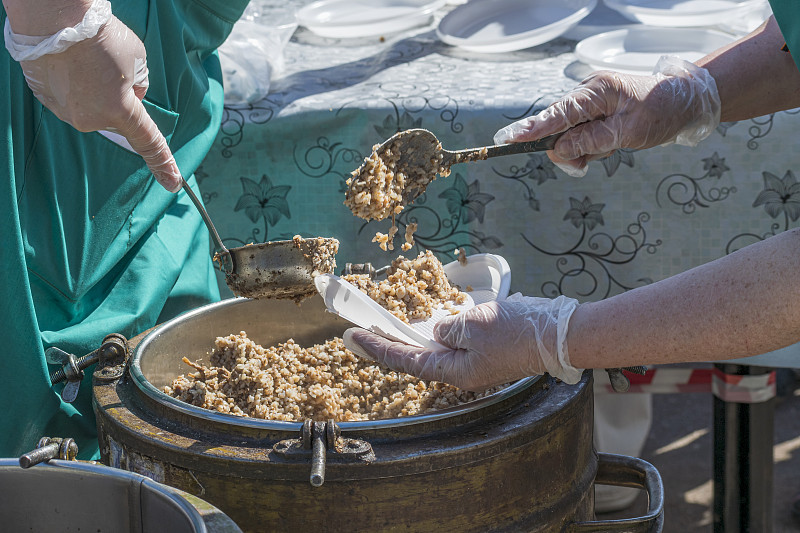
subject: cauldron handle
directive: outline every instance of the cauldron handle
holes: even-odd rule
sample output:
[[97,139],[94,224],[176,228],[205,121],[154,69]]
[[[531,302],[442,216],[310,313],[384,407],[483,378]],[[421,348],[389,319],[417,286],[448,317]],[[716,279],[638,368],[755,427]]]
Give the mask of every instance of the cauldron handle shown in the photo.
[[656,468],[648,462],[638,458],[628,456],[604,453],[599,453],[598,470],[595,480],[595,484],[622,486],[642,489],[647,492],[649,501],[647,514],[641,517],[626,519],[600,520],[585,522],[569,523],[563,532],[568,533],[611,532],[622,533],[660,533],[663,528],[663,518],[664,492],[662,479]]

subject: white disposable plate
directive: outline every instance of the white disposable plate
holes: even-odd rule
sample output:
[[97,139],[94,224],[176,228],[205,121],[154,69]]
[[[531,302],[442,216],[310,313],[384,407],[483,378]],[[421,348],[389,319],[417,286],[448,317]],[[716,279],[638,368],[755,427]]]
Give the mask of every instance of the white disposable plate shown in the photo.
[[323,37],[342,38],[375,36],[398,32],[428,22],[436,10],[445,5],[446,0],[321,0],[302,7],[296,14],[298,24]]
[[[328,310],[357,325],[387,338],[418,346],[436,349],[442,347],[433,338],[433,328],[436,322],[452,313],[440,306],[428,320],[414,320],[409,324],[400,320],[382,307],[353,285],[336,275],[324,274],[315,277],[315,284]],[[466,303],[454,307],[460,312],[467,310],[475,305],[489,301],[506,299],[510,286],[510,268],[503,257],[491,254],[476,254],[468,257],[466,266],[455,261],[444,266],[445,273],[450,281],[460,287],[469,297]]]
[[651,73],[662,55],[674,55],[688,61],[694,61],[731,42],[735,39],[733,35],[716,30],[695,28],[668,28],[639,26],[641,27],[617,30],[593,36],[578,42],[575,52],[578,59],[597,70],[612,70],[637,74]]
[[751,10],[763,6],[766,0],[603,0],[607,5],[629,19],[651,26],[684,27],[712,26],[724,23],[742,16]]
[[597,0],[470,0],[465,4],[457,7],[443,17],[437,28],[437,35],[443,42],[470,51],[484,53],[499,53],[520,50],[548,42],[560,36],[580,22],[595,7]]

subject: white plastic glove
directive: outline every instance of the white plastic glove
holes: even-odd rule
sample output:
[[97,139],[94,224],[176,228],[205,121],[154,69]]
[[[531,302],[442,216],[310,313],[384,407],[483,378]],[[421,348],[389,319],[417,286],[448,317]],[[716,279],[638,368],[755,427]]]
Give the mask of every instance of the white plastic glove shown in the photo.
[[14,59],[20,62],[28,85],[38,100],[62,120],[83,132],[106,130],[122,135],[135,151],[142,156],[158,182],[173,193],[181,188],[180,172],[164,137],[141,103],[149,86],[145,47],[139,38],[112,14],[109,0],[94,0],[80,24],[46,37],[14,34],[7,17],[5,28],[5,44]]
[[535,140],[560,132],[565,132],[548,155],[555,164],[571,176],[580,177],[585,175],[587,162],[606,157],[618,148],[641,149],[673,143],[689,146],[694,146],[713,132],[720,122],[720,100],[715,81],[707,70],[673,56],[663,56],[657,64],[653,75],[631,75],[608,71],[598,71],[589,76],[574,90],[535,116],[526,118],[504,127],[495,134],[494,141],[498,144]]
[[525,377],[547,373],[572,385],[580,380],[583,371],[570,365],[566,339],[570,317],[579,304],[576,300],[561,296],[555,299],[528,297],[516,294],[502,301],[484,303],[464,312],[444,318],[434,326],[434,340],[450,348],[435,351],[392,341],[360,328],[350,328],[343,334],[345,345],[359,356],[374,360],[394,370],[404,372],[424,379],[444,382],[467,390],[478,391]]

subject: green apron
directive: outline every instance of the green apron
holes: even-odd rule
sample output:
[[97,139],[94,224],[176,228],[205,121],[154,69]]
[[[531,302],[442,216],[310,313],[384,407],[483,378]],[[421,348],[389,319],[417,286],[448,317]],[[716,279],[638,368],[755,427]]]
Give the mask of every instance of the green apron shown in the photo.
[[[14,457],[34,448],[40,436],[76,438],[82,459],[98,457],[98,446],[91,402],[91,368],[87,371],[77,399],[71,405],[60,400],[62,385],[50,386],[49,374],[58,368],[45,362],[44,349],[53,345],[80,357],[98,348],[106,335],[117,332],[129,338],[182,312],[219,299],[206,228],[185,193],[170,194],[155,182],[141,158],[97,133],[81,133],[61,121],[35,99],[26,84],[21,69],[2,46],[0,53],[0,80],[6,80],[0,95],[0,114],[4,127],[0,134],[0,171],[8,178],[0,180],[1,260],[5,279],[0,288],[0,321],[5,336],[0,351],[0,375],[5,383],[0,389],[0,457]],[[220,67],[214,49],[221,44],[246,6],[247,0],[129,0],[112,2],[114,14],[139,35],[147,48],[150,85],[144,105],[168,140],[181,171],[197,192],[194,172],[209,150],[219,128],[223,99]],[[6,13],[0,6],[0,28],[5,23]]]
[[769,0],[773,13],[795,63],[800,67],[800,9],[796,1],[792,0]]

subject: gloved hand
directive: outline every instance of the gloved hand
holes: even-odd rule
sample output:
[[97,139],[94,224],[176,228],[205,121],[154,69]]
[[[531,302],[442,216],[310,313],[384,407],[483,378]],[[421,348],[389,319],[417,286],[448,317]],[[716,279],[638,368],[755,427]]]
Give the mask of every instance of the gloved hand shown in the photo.
[[673,56],[663,56],[657,64],[653,75],[632,75],[606,71],[595,72],[587,78],[574,90],[535,116],[523,119],[499,130],[493,138],[497,144],[535,140],[560,132],[565,132],[548,155],[555,164],[570,175],[577,177],[585,175],[587,162],[606,157],[618,148],[641,149],[672,143],[689,146],[694,146],[713,132],[720,122],[720,100],[715,81],[707,70]]
[[349,328],[343,337],[346,346],[359,356],[374,360],[394,370],[404,372],[424,379],[444,382],[467,390],[478,391],[525,377],[547,373],[570,384],[578,383],[583,371],[570,365],[566,339],[570,317],[579,304],[576,300],[561,296],[555,299],[527,297],[515,294],[502,301],[484,303],[464,312],[441,319],[434,327],[434,339],[447,348],[439,350],[430,350],[392,341],[360,328]]
[[173,193],[181,188],[180,172],[165,139],[144,108],[142,102],[149,84],[145,47],[139,38],[111,13],[111,4],[106,0],[95,0],[81,22],[48,37],[38,37],[15,34],[6,18],[5,35],[6,46],[14,59],[20,61],[27,83],[38,100],[62,120],[83,132],[106,130],[120,134],[127,139],[134,151],[142,156],[158,182]]

